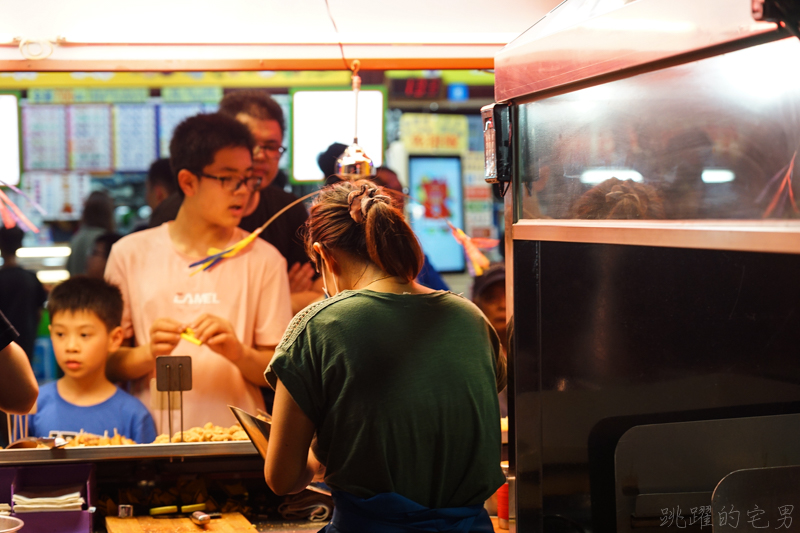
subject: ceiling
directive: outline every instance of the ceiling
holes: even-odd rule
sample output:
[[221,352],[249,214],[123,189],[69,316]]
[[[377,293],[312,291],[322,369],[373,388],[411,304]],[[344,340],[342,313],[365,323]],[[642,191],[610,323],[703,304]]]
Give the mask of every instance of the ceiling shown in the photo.
[[363,68],[492,68],[495,53],[557,5],[558,0],[405,0],[398,2],[367,0],[329,0],[330,13],[339,31],[335,32],[325,0],[136,0],[0,0],[0,71],[49,70],[288,70],[344,68],[338,43],[342,41],[347,60],[360,58]]

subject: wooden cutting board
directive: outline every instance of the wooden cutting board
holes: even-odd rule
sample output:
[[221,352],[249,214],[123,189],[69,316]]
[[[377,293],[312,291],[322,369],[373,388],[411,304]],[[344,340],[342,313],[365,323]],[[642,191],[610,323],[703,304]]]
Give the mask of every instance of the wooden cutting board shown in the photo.
[[128,518],[106,517],[106,528],[109,533],[198,533],[204,531],[211,532],[240,533],[250,533],[255,532],[255,528],[241,513],[224,513],[220,519],[212,519],[208,526],[202,527],[195,524],[188,518],[182,518],[160,519],[147,516]]

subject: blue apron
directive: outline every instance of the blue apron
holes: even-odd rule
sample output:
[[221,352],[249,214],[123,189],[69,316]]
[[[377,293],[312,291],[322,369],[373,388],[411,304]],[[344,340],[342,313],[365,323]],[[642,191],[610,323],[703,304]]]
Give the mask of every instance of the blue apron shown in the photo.
[[407,533],[430,532],[465,533],[494,533],[493,526],[486,510],[479,504],[463,507],[436,509],[430,509],[395,493],[384,493],[365,500],[343,491],[334,491],[332,495],[335,506],[331,522],[319,533]]

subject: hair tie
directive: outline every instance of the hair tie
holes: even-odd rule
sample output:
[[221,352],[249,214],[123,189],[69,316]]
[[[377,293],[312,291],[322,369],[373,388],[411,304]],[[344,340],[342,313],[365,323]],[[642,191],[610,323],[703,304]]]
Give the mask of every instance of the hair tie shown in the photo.
[[378,194],[378,189],[362,183],[359,189],[354,190],[349,193],[347,199],[349,206],[349,212],[351,217],[355,222],[360,224],[364,222],[367,216],[369,209],[377,202],[391,204],[391,200],[389,196]]

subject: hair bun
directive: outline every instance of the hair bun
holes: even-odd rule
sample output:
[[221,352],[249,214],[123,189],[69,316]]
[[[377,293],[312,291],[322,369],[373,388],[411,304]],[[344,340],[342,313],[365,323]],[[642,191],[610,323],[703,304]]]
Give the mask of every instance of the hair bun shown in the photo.
[[354,190],[349,193],[347,199],[351,218],[357,223],[362,224],[366,219],[368,212],[374,204],[379,202],[391,205],[391,200],[389,196],[378,194],[379,190],[366,184],[362,184],[359,189]]

